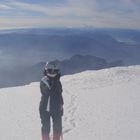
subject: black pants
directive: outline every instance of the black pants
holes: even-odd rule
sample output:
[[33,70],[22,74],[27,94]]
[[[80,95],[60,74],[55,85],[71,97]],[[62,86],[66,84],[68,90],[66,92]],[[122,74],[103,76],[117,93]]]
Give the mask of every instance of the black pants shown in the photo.
[[50,129],[51,123],[50,119],[52,118],[53,128],[53,133],[56,134],[61,134],[62,132],[62,117],[61,113],[56,112],[58,113],[50,113],[46,111],[42,110],[40,110],[40,114],[42,126],[42,132],[44,132],[48,134],[50,133]]
[[62,132],[62,117],[60,113],[58,114],[51,114],[46,111],[42,114],[45,115],[41,117],[42,128],[42,132],[46,133],[47,134],[51,133],[50,132],[51,123],[50,119],[52,118],[52,120],[53,126],[52,124],[53,128],[53,132],[54,136],[56,134],[61,134]]
[[47,98],[44,98],[43,95],[40,102],[39,111],[42,125],[41,131],[47,135],[49,135],[50,131],[51,123],[50,119],[52,118],[52,121],[53,125],[52,123],[53,129],[53,135],[58,135],[62,134],[62,110],[60,110],[60,109],[56,107],[53,109],[51,109],[51,113],[46,111],[47,105]]

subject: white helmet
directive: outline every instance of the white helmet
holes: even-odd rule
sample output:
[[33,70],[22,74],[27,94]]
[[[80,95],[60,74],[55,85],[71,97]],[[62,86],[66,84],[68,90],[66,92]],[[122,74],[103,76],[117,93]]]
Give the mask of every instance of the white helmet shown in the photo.
[[53,78],[57,76],[59,74],[60,74],[59,68],[57,63],[54,61],[50,62],[47,62],[45,66],[45,71],[46,75]]

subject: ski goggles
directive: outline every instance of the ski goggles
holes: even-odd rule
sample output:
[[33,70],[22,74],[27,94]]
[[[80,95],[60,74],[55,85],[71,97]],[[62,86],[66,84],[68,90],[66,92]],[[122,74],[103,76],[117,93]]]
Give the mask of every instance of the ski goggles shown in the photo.
[[46,71],[48,72],[46,73],[55,74],[59,73],[59,70],[57,69],[47,69]]

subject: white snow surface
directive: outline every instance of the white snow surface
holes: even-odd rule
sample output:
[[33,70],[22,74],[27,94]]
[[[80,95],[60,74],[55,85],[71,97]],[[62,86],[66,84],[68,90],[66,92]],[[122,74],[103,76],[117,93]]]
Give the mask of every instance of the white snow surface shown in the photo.
[[[129,67],[120,67],[101,70],[95,71],[87,71],[77,74],[65,76],[61,78],[61,80],[63,87],[64,106],[63,127],[63,134],[64,140],[140,140],[140,74],[140,66],[131,66]],[[41,140],[41,124],[38,111],[41,94],[40,95],[39,83],[32,83],[29,85],[19,87],[7,88],[0,89],[0,140]]]

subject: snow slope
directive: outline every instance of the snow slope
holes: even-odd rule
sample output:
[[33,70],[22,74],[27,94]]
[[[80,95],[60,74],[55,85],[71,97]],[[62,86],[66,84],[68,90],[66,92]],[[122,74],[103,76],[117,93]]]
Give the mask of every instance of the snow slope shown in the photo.
[[[64,140],[140,140],[140,108],[139,110],[140,103],[140,66],[132,66],[130,67],[122,67],[107,69],[96,71],[86,71],[78,74],[66,76],[62,77],[61,79],[63,86],[64,91],[63,93],[65,104],[64,108],[65,110],[65,114],[63,117],[63,124]],[[40,131],[40,127],[41,127],[38,109],[40,98],[39,83],[33,83],[26,86],[10,88],[0,89],[0,140],[41,140]]]

